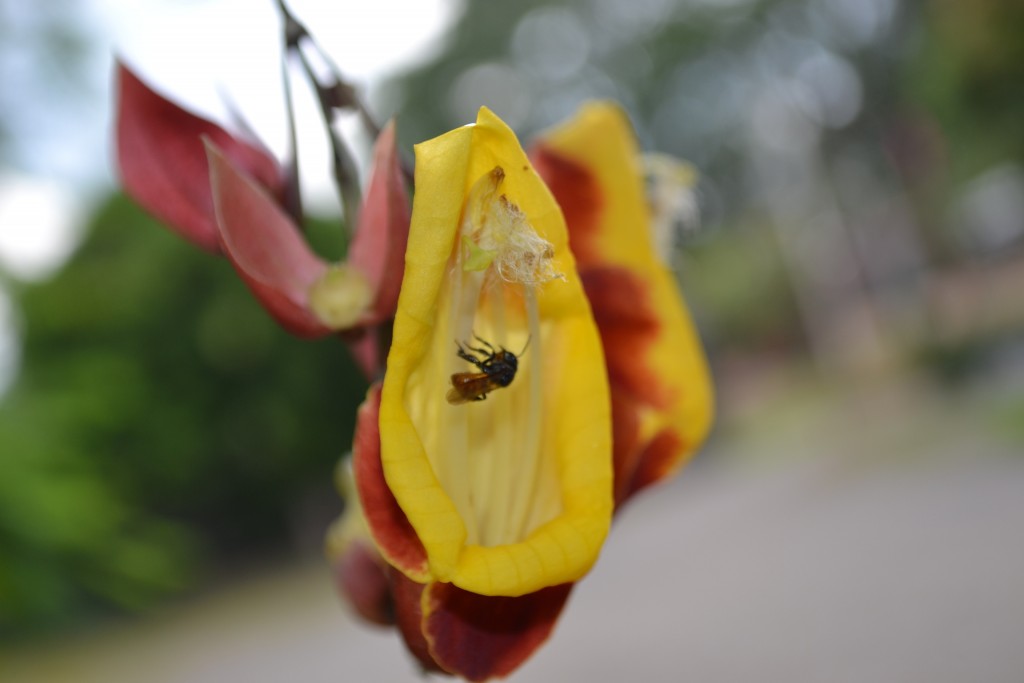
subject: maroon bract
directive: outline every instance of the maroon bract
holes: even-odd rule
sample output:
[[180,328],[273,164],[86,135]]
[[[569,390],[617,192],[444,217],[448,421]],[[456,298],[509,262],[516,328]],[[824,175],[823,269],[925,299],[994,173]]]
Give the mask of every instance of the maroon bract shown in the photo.
[[128,68],[119,63],[117,157],[126,193],[196,246],[226,255],[259,301],[281,326],[296,336],[307,338],[341,332],[368,378],[377,376],[383,365],[376,327],[387,322],[395,314],[410,220],[409,199],[397,149],[394,124],[384,127],[374,149],[374,165],[346,262],[331,264],[311,250],[294,219],[283,206],[287,185],[284,168],[260,145],[242,140],[213,123],[189,112],[153,91]]
[[370,320],[378,321],[393,317],[397,304],[408,237],[411,212],[405,177],[397,149],[395,124],[391,121],[383,128],[376,142],[372,172],[365,194],[356,232],[348,252],[348,262],[366,276],[375,295],[370,314]]
[[284,328],[300,337],[324,336],[333,330],[315,316],[309,305],[309,289],[328,270],[328,264],[310,249],[297,227],[272,198],[237,166],[211,141],[207,141],[211,185],[221,248],[264,307]]
[[118,98],[116,131],[117,161],[124,190],[144,208],[191,242],[209,251],[219,252],[219,239],[215,221],[206,155],[201,138],[206,137],[240,168],[251,176],[276,198],[284,195],[285,176],[277,162],[261,145],[239,139],[212,122],[191,113],[153,91],[126,66],[119,62],[117,66]]

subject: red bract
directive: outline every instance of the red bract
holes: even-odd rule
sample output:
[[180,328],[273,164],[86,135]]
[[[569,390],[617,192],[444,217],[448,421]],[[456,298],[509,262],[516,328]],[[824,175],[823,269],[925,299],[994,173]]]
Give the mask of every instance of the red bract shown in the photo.
[[266,310],[284,327],[294,334],[304,337],[323,336],[332,330],[310,310],[308,297],[310,288],[327,271],[328,265],[310,249],[296,226],[275,201],[234,163],[211,141],[207,141],[211,185],[221,248]]
[[410,207],[406,183],[397,149],[395,125],[392,121],[381,131],[375,146],[373,167],[359,217],[358,228],[348,251],[348,262],[366,276],[375,295],[369,318],[376,322],[393,316],[397,306],[410,224]]
[[346,547],[346,551],[334,565],[335,582],[339,591],[348,597],[354,610],[366,621],[383,626],[389,626],[395,623],[393,592],[389,575],[391,571],[369,539],[353,539]]
[[190,113],[152,91],[124,65],[119,65],[118,159],[126,193],[184,237],[206,250],[225,253],[261,304],[288,331],[300,337],[316,337],[344,331],[358,362],[368,376],[376,376],[382,365],[375,326],[387,321],[395,313],[408,234],[410,208],[392,123],[383,129],[375,147],[374,166],[347,261],[333,265],[312,252],[293,217],[285,209],[286,175],[276,160],[259,145],[239,140],[215,124]]
[[285,177],[276,160],[261,145],[240,140],[213,123],[187,111],[153,91],[124,64],[117,63],[118,113],[116,127],[117,159],[123,187],[129,196],[188,240],[209,251],[216,252],[220,249],[206,159],[202,138],[207,138],[240,168],[253,177],[275,197],[284,196]]

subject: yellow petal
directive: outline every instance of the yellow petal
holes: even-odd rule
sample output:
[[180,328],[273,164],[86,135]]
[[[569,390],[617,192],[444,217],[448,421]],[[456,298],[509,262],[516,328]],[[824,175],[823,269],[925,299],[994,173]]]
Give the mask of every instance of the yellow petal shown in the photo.
[[[433,578],[479,594],[515,596],[579,579],[594,563],[608,530],[612,507],[612,483],[609,394],[599,337],[571,255],[562,214],[509,128],[487,109],[481,110],[476,123],[416,146],[416,188],[404,277],[381,401],[381,456],[385,479],[426,550]],[[518,369],[510,384],[489,390],[485,399],[452,406],[446,399],[454,373],[480,371],[456,355],[458,342],[486,351],[489,345],[518,355]],[[462,245],[465,236],[496,255],[484,271],[477,254]]]
[[[619,483],[620,494],[628,495],[634,487],[674,473],[703,442],[712,424],[714,408],[713,387],[702,345],[688,310],[671,273],[656,252],[644,186],[641,158],[629,121],[620,108],[607,102],[586,104],[572,120],[546,133],[538,145],[539,154],[551,154],[576,168],[574,179],[587,178],[595,186],[581,195],[578,213],[586,218],[587,225],[570,225],[574,250],[586,279],[592,307],[599,320],[616,317],[616,312],[604,310],[607,302],[613,308],[622,304],[599,300],[600,288],[590,286],[601,275],[610,283],[615,277],[633,283],[645,300],[630,303],[639,318],[641,309],[650,313],[655,323],[642,330],[630,330],[611,319],[607,335],[602,325],[606,355],[613,370],[613,392],[620,399],[630,385],[641,388],[641,395],[631,396],[639,426],[635,452],[616,466],[635,465],[634,459],[647,457],[642,451],[660,436],[672,435],[668,442],[659,438],[653,471],[639,475],[644,481]],[[622,288],[608,285],[603,289],[620,297]],[[578,188],[569,187],[567,194]]]

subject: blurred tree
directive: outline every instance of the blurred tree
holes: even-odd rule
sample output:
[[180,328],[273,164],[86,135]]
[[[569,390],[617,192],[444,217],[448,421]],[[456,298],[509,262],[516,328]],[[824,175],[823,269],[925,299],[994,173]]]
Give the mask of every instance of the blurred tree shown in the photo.
[[17,384],[0,405],[0,630],[59,620],[97,601],[140,609],[162,594],[190,586],[199,567],[238,565],[257,553],[280,552],[304,533],[313,535],[315,548],[338,504],[330,486],[337,458],[349,448],[355,411],[367,386],[337,341],[305,342],[291,338],[266,316],[225,260],[198,253],[118,195],[101,207],[78,254],[52,282],[27,287],[19,296],[25,331],[23,365]]
[[1018,85],[1024,81],[1024,5],[1016,0],[980,0],[969,3],[953,3],[934,0],[924,7],[920,49],[913,55],[907,83],[910,93],[937,117],[949,141],[955,181],[963,182],[992,164],[1011,159],[1024,161],[1024,90]]

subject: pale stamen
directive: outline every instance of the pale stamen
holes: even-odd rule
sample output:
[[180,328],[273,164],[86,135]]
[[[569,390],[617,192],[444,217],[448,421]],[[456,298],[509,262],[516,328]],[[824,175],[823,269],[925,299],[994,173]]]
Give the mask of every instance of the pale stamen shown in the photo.
[[529,339],[529,352],[519,359],[518,373],[511,385],[490,391],[485,400],[442,408],[448,435],[439,446],[438,476],[466,524],[468,543],[489,546],[519,542],[536,526],[559,514],[557,500],[538,503],[537,492],[542,469],[540,448],[543,413],[543,337],[535,288],[560,276],[553,267],[554,248],[535,231],[520,208],[498,191],[505,174],[498,166],[471,188],[463,216],[459,245],[449,272],[449,329],[457,338],[433,347],[444,349],[448,359],[441,365],[448,374],[473,370],[454,353],[454,341],[475,342],[477,335],[495,348],[522,350]]
[[695,232],[700,226],[699,204],[696,190],[697,174],[692,165],[667,155],[651,153],[641,156],[640,163],[645,173],[647,202],[651,217],[651,230],[655,253],[665,265],[671,266],[677,243],[682,233]]
[[463,267],[482,270],[490,268],[503,283],[538,286],[555,279],[565,279],[563,274],[556,271],[553,264],[554,250],[550,242],[541,237],[529,223],[525,214],[503,194],[498,195],[498,189],[505,175],[499,166],[475,184],[469,196],[467,213],[472,222],[469,231],[463,230],[463,243],[468,251]]

